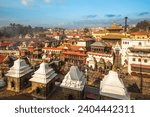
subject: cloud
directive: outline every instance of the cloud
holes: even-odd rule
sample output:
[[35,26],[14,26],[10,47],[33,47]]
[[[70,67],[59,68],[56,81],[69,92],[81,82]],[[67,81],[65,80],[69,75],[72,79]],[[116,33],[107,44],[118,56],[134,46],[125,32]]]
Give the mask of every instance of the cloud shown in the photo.
[[34,1],[32,0],[21,0],[21,3],[26,6],[30,3]]
[[86,18],[89,19],[96,18],[98,16],[96,15],[87,15]]
[[117,17],[121,17],[120,13],[119,15],[111,14],[106,14],[105,16],[109,18]]
[[116,16],[113,14],[108,14],[104,16],[111,18]]
[[[34,3],[38,1],[36,0],[20,0],[22,4],[26,6],[32,3]],[[59,3],[61,3],[65,0],[40,0],[42,1],[46,4],[49,4],[54,2]]]
[[53,1],[51,0],[44,0],[45,3],[49,3]]
[[137,15],[140,16],[149,15],[150,13],[150,12],[142,12]]

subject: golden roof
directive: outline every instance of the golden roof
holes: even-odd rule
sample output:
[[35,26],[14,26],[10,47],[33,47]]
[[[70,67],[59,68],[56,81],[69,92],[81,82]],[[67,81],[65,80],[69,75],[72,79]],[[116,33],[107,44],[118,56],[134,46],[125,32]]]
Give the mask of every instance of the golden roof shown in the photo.
[[102,39],[119,39],[127,37],[125,35],[117,34],[109,34],[105,36],[102,36]]

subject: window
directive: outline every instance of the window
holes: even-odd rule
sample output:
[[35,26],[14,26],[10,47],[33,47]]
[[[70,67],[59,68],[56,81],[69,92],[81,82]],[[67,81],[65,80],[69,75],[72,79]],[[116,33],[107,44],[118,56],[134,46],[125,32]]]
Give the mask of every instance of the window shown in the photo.
[[144,62],[147,63],[147,59],[145,59]]
[[138,59],[138,62],[141,62],[141,59]]
[[140,43],[139,41],[139,45],[142,45],[141,41]]
[[133,58],[132,61],[135,61],[137,59]]

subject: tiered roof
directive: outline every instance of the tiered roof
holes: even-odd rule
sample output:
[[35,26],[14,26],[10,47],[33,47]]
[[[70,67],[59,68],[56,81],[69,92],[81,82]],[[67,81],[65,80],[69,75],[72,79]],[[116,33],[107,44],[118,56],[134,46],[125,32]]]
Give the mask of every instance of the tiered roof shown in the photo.
[[107,45],[105,42],[96,42],[92,44],[91,45],[91,46],[95,46],[104,47]]
[[46,84],[56,77],[57,75],[53,69],[48,66],[48,63],[44,62],[43,61],[40,65],[39,69],[36,71],[35,71],[33,76],[30,80],[30,81],[40,83]]
[[114,98],[117,99],[121,99],[126,100],[124,99],[129,99],[129,97],[127,93],[126,89],[123,82],[119,77],[118,79],[118,75],[117,72],[111,71],[109,71],[109,74],[105,76],[103,80],[101,81],[100,86],[100,95],[101,95]]
[[66,75],[64,78],[64,79],[61,84],[61,87],[67,88],[75,90],[82,91],[83,90],[87,80],[86,79],[82,71],[79,70],[77,66],[71,66],[70,70]]
[[15,78],[19,78],[33,71],[30,66],[26,63],[24,59],[19,59],[21,58],[17,59],[14,63],[14,64],[10,69],[6,75],[7,76],[14,77]]

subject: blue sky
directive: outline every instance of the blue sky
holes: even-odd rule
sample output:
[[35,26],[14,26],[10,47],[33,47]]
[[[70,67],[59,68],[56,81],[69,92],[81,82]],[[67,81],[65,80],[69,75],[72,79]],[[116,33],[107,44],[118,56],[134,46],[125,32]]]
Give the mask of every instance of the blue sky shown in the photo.
[[53,26],[78,27],[95,26],[99,26],[110,25],[113,21],[117,21],[118,23],[123,24],[125,15],[129,17],[129,23],[132,24],[144,19],[150,19],[150,0],[0,0],[0,26],[7,25],[10,23],[20,23],[26,25],[31,24],[29,25],[36,26]]

